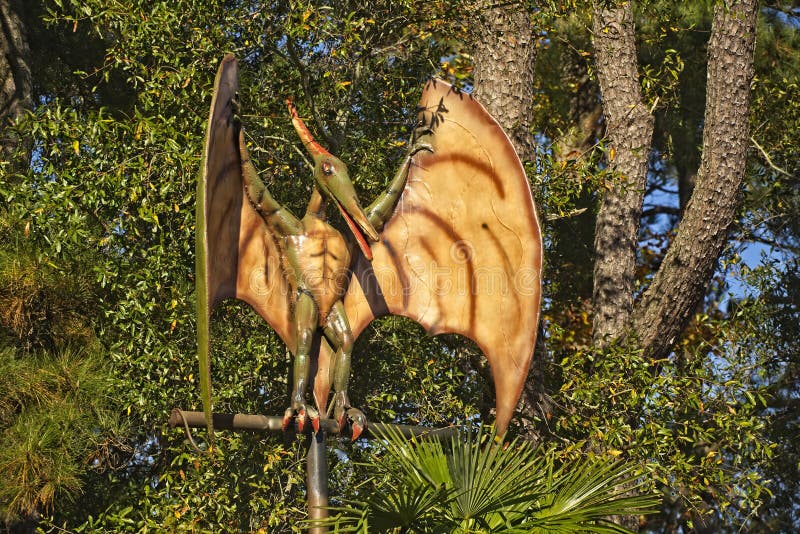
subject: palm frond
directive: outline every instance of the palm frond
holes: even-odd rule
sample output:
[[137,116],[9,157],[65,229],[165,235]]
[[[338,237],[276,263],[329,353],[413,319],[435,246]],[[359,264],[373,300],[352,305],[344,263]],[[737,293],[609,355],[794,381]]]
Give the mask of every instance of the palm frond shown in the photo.
[[635,472],[633,466],[617,463],[608,463],[598,459],[587,459],[575,465],[564,465],[554,476],[551,499],[547,504],[534,512],[532,524],[549,532],[582,532],[617,533],[629,531],[610,521],[609,516],[638,515],[653,513],[659,501],[655,494],[647,492],[641,493],[647,484]]
[[543,457],[536,457],[536,451],[526,444],[520,444],[516,441],[506,444],[493,439],[481,429],[476,435],[453,439],[451,453],[448,457],[448,465],[456,492],[456,496],[452,504],[453,519],[461,521],[500,514],[517,514],[523,512],[530,501],[537,499],[537,486],[546,464]]
[[385,452],[364,467],[375,474],[373,482],[377,486],[363,499],[346,501],[344,506],[330,509],[336,514],[324,523],[341,532],[363,532],[502,533],[509,534],[542,532],[563,533],[579,532],[620,533],[629,531],[609,520],[610,516],[636,515],[654,512],[659,500],[645,490],[646,485],[632,466],[592,459],[556,468],[558,455],[554,449],[536,449],[523,442],[504,443],[481,428],[477,433],[464,433],[451,440],[447,448],[437,441],[421,439],[406,440],[398,433],[389,431],[383,436]]
[[388,462],[378,462],[374,464],[385,473],[388,469],[390,474],[395,477],[399,474],[403,478],[429,484],[435,487],[453,485],[441,441],[429,439],[413,439],[409,442],[397,431],[388,428],[383,436]]

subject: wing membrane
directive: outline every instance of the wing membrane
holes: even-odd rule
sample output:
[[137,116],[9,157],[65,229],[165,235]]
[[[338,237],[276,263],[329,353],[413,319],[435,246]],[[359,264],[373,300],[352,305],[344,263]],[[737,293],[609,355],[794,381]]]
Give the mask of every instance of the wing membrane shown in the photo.
[[219,68],[216,78],[197,193],[196,256],[198,350],[202,401],[209,429],[213,430],[211,417],[212,409],[209,325],[211,313],[216,305],[224,299],[234,297],[247,302],[270,324],[289,347],[293,347],[294,334],[290,322],[290,295],[280,262],[280,258],[274,237],[264,222],[249,205],[244,193],[238,142],[238,131],[234,123],[231,101],[238,91],[238,69],[236,59],[231,55],[226,55]]
[[[415,156],[406,187],[378,243],[373,246],[372,264],[360,256],[354,267],[354,275],[345,298],[345,306],[355,337],[375,318],[388,314],[404,315],[421,324],[430,334],[457,333],[474,340],[490,361],[497,394],[497,427],[504,430],[513,414],[529,368],[535,342],[541,291],[542,240],[527,178],[510,141],[495,120],[471,96],[455,91],[448,83],[432,80],[426,87],[421,98],[420,122],[431,127],[433,153],[422,151]],[[319,373],[315,387],[316,402],[323,405],[330,388],[326,373]],[[327,353],[320,357],[320,369],[327,368]]]

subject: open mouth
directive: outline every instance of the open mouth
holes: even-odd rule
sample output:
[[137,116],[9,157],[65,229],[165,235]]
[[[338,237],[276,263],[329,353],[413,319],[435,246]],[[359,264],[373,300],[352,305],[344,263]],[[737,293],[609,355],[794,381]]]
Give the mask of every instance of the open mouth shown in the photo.
[[335,199],[335,203],[340,212],[348,225],[358,244],[365,257],[370,261],[373,259],[372,252],[362,232],[355,222],[339,201]]

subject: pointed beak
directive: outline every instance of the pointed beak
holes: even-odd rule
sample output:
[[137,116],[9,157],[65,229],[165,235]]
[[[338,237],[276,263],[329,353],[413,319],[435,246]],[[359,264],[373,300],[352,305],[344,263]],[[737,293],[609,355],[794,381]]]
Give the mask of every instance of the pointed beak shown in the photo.
[[366,239],[375,242],[379,241],[379,235],[367,218],[359,202],[354,189],[349,180],[334,178],[326,184],[329,195],[333,200],[349,227],[365,257],[371,261],[373,254]]

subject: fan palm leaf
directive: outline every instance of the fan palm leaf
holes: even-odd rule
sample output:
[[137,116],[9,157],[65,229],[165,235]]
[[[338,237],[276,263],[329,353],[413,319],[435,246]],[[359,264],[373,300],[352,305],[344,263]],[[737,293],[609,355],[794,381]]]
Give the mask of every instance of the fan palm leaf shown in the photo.
[[373,473],[371,492],[360,490],[368,498],[346,501],[344,506],[330,509],[335,513],[325,522],[339,532],[501,533],[578,532],[619,533],[628,531],[609,520],[612,515],[635,515],[651,513],[658,503],[657,498],[646,490],[647,485],[633,467],[618,463],[592,459],[556,467],[558,455],[553,449],[535,449],[527,444],[514,441],[507,444],[481,429],[474,433],[463,433],[451,440],[448,447],[435,440],[407,440],[398,433],[390,431],[384,435],[385,453],[363,466]]

